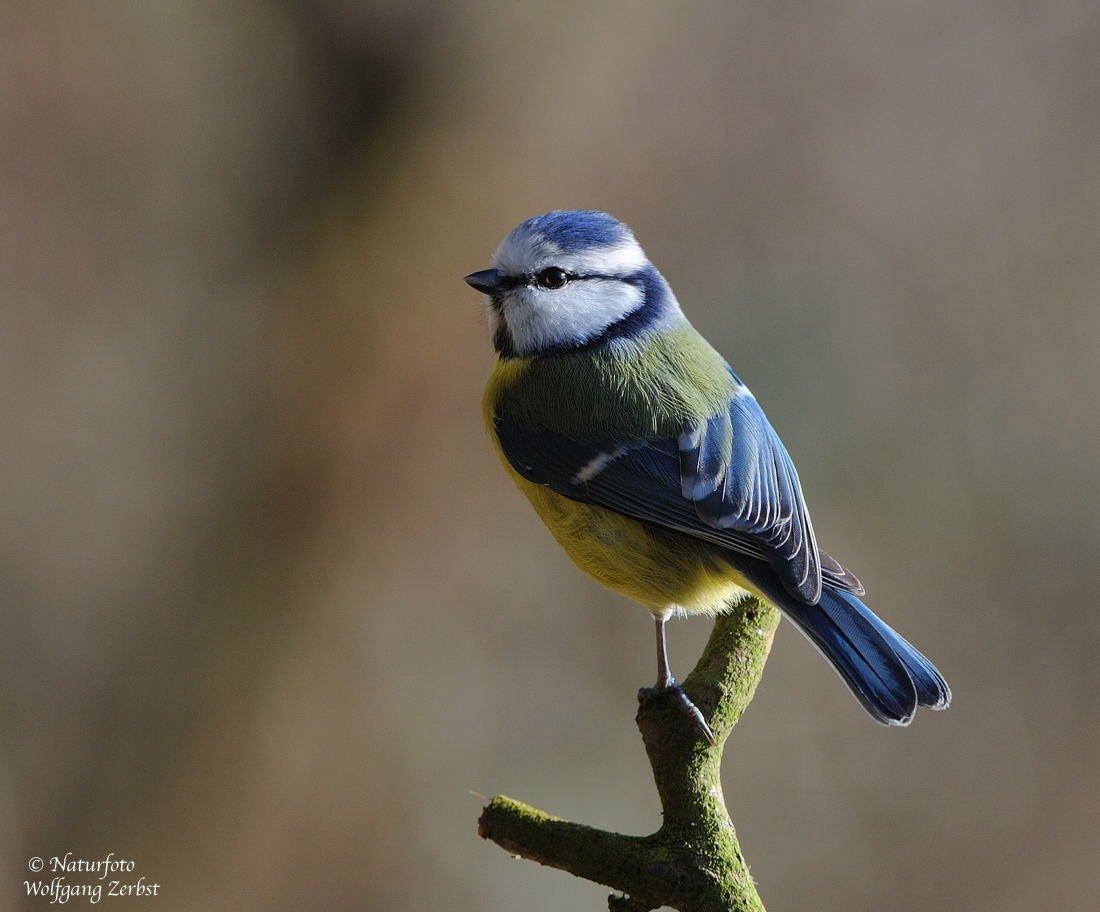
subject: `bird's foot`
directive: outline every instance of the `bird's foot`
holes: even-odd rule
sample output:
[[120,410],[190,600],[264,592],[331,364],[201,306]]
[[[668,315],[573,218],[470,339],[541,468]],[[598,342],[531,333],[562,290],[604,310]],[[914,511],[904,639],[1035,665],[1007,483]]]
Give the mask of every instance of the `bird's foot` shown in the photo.
[[659,698],[670,698],[677,709],[692,719],[696,726],[712,746],[716,744],[715,736],[703,715],[687,695],[682,686],[675,678],[670,677],[666,684],[659,684],[652,687],[644,687],[639,690],[639,701],[644,702]]

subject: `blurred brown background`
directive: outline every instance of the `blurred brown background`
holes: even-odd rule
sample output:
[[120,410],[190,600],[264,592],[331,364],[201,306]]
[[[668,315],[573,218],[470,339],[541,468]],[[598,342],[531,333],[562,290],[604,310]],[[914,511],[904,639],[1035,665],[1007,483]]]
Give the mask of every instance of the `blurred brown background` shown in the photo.
[[[897,732],[874,726],[792,627],[781,628],[759,695],[727,749],[726,796],[768,909],[1093,909],[1100,886],[1100,711],[1097,453],[1100,380],[1100,18],[1091,2],[922,4],[517,4],[404,2],[70,2],[4,5],[0,14],[0,380],[5,430],[0,447],[0,729],[0,907],[44,907],[24,898],[29,856],[130,857],[161,895],[127,905],[160,910],[435,909],[602,909],[606,890],[509,857],[474,834],[481,794],[509,793],[569,818],[641,834],[657,827],[657,805],[633,720],[635,689],[654,677],[648,617],[574,571],[504,476],[484,436],[478,400],[491,358],[478,296],[461,283],[517,221],[553,207],[603,207],[630,223],[696,323],[753,386],[800,466],[821,541],[862,576],[875,609],[936,659],[956,690],[954,708]],[[673,626],[673,663],[686,672],[710,625],[698,619]]]

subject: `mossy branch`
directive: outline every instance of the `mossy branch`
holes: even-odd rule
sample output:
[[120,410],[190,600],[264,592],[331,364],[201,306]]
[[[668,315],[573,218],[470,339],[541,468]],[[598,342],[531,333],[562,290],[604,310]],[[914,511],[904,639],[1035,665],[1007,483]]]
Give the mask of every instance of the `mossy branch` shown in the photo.
[[667,700],[643,689],[636,720],[650,761],[663,810],[663,826],[649,837],[627,836],[569,822],[502,795],[492,799],[479,820],[479,834],[511,853],[610,887],[622,893],[608,898],[611,912],[648,912],[663,905],[685,912],[764,912],[725,806],[719,775],[724,742],[751,700],[761,676],[779,618],[778,611],[751,597],[717,620],[701,658],[682,686],[710,723],[717,744],[709,745],[691,720]]

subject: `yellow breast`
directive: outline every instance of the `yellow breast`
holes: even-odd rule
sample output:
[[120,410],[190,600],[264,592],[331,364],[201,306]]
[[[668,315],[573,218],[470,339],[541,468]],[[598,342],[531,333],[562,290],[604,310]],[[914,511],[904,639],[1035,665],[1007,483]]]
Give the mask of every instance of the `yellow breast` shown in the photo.
[[513,478],[558,542],[577,565],[605,586],[643,605],[655,613],[678,609],[691,613],[715,613],[725,610],[746,595],[747,581],[720,559],[713,549],[693,538],[641,522],[608,510],[569,499],[543,486],[526,481],[510,470]]
[[561,546],[579,567],[609,588],[638,602],[656,614],[675,608],[692,613],[716,613],[741,600],[753,587],[721,558],[720,550],[689,536],[626,517],[606,509],[574,501],[519,476],[503,457],[493,424],[493,415],[501,394],[513,383],[520,382],[528,362],[520,358],[497,363],[486,391],[484,406],[489,433],[508,472]]

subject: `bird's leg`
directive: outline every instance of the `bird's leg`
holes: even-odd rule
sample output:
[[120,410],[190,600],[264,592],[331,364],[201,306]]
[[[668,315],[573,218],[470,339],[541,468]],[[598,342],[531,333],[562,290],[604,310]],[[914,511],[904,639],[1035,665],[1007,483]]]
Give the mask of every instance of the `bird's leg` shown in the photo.
[[712,746],[715,742],[713,733],[701,712],[688,697],[682,687],[671,673],[668,661],[665,628],[669,614],[655,616],[658,669],[658,679],[652,691],[655,695],[667,695],[672,699],[677,708],[690,717]]
[[676,685],[675,679],[671,673],[668,661],[667,650],[666,629],[668,614],[655,617],[658,672],[658,677],[655,689],[662,690],[667,690]]

